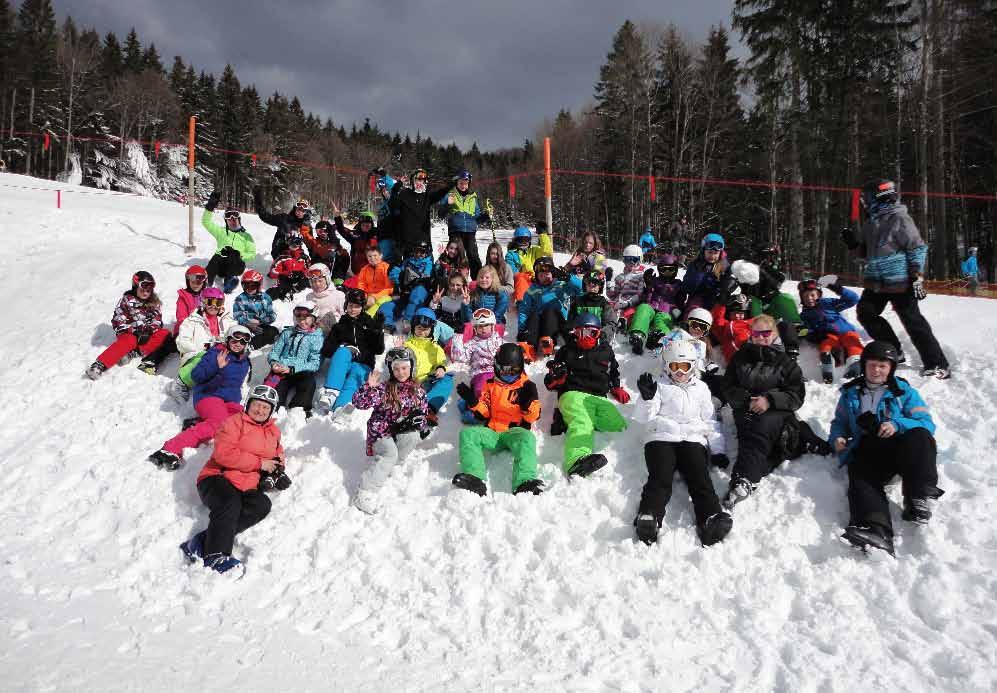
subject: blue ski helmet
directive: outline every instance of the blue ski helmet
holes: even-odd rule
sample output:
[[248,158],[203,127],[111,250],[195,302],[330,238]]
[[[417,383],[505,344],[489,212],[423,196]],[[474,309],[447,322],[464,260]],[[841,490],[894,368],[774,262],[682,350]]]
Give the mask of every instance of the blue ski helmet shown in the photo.
[[701,242],[701,248],[705,250],[707,249],[712,250],[723,250],[725,247],[725,242],[723,237],[717,233],[708,233],[703,238]]
[[532,234],[530,230],[525,226],[520,226],[515,229],[513,236],[514,240],[526,239],[529,240],[532,238]]
[[593,327],[601,329],[602,325],[601,319],[593,313],[588,312],[584,312],[577,315],[574,326],[575,328],[584,327]]
[[412,321],[412,327],[425,326],[431,328],[431,329],[435,327],[437,321],[437,317],[435,313],[432,309],[425,307],[417,309],[413,316]]
[[465,180],[469,182],[472,180],[472,174],[466,169],[461,169],[454,175],[454,181]]

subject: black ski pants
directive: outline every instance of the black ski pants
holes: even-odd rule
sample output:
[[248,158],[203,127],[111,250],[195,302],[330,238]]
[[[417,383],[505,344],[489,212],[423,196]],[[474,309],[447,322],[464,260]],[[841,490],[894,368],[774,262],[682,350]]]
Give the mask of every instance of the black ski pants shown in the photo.
[[235,536],[256,524],[267,516],[271,508],[271,501],[264,493],[254,489],[247,491],[240,491],[220,474],[202,479],[197,485],[198,492],[202,501],[209,509],[209,523],[206,533],[203,551],[205,555],[217,553],[231,555]]
[[637,514],[652,514],[660,526],[667,504],[671,498],[674,474],[677,469],[687,486],[693,505],[697,526],[701,526],[707,518],[722,511],[710,474],[707,448],[698,443],[653,441],[644,445],[644,455],[648,473],[648,479],[643,488]]
[[[307,412],[311,412],[316,386],[316,375],[313,371],[299,372],[282,375],[276,389],[280,398],[280,405],[288,408],[301,407]],[[289,402],[289,396],[292,389],[295,391]]]
[[144,357],[142,361],[149,361],[158,367],[170,354],[177,353],[177,350],[174,337],[170,333],[155,350]]
[[777,328],[779,335],[784,347],[785,351],[790,354],[799,354],[800,348],[800,343],[796,326],[784,320],[778,323]]
[[232,248],[227,246],[219,250],[214,256],[210,259],[206,269],[207,275],[207,282],[206,286],[212,286],[216,277],[220,277],[224,279],[235,276],[241,276],[245,269],[245,264],[238,252]]
[[471,279],[475,281],[482,266],[476,239],[476,233],[451,232],[449,236],[450,241],[455,240],[459,241],[463,246],[469,265]]
[[857,316],[860,323],[874,340],[884,341],[893,345],[899,351],[901,347],[898,337],[886,319],[881,315],[889,302],[892,306],[919,354],[925,368],[941,367],[948,368],[949,364],[928,322],[920,311],[917,300],[910,291],[900,294],[877,292],[865,289],[857,306]]
[[931,434],[924,428],[914,428],[886,439],[864,434],[848,465],[849,483],[848,495],[851,525],[878,525],[891,535],[893,531],[887,496],[884,487],[894,476],[901,475],[903,498],[934,498],[940,495],[937,485],[936,444]]
[[541,337],[551,337],[555,342],[563,330],[565,321],[561,311],[561,304],[554,302],[539,313],[533,313],[528,317],[525,336],[519,336],[518,339],[529,343],[538,350]]
[[735,411],[738,445],[738,456],[732,470],[732,478],[745,478],[754,485],[782,462],[781,454],[777,460],[772,458],[773,449],[778,441],[788,417],[795,416],[792,412],[770,410],[760,414],[754,414],[747,411]]

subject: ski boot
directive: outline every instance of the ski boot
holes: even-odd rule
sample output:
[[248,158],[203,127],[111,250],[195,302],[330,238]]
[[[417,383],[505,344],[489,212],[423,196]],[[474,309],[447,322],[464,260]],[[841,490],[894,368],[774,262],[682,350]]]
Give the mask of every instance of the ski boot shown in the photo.
[[205,568],[209,568],[220,574],[224,574],[234,570],[234,574],[243,574],[245,571],[241,561],[230,555],[219,553],[206,555],[203,560]]
[[544,485],[541,479],[533,479],[522,482],[514,491],[514,495],[517,495],[521,493],[530,493],[534,495],[540,495],[543,491]]
[[603,467],[609,462],[603,454],[590,454],[577,459],[568,472],[568,476],[579,476],[584,478],[589,476]]
[[921,374],[925,377],[932,377],[941,380],[948,380],[951,376],[950,370],[946,367],[938,366],[934,367],[928,367],[923,369]]
[[487,489],[485,483],[479,478],[467,473],[459,473],[453,477],[452,482],[453,486],[472,492],[482,497],[487,495]]
[[754,486],[746,478],[736,478],[731,481],[729,489],[723,500],[722,504],[725,509],[729,511],[736,505],[750,497],[754,490]]
[[632,332],[629,336],[629,340],[632,352],[635,355],[642,355],[644,351],[644,335],[639,332]]
[[833,384],[834,380],[834,362],[832,354],[829,352],[823,352],[820,354],[821,376],[824,384]]
[[179,545],[179,547],[189,562],[193,563],[203,558],[203,550],[204,540],[206,536],[206,531],[201,531],[186,541]]
[[186,430],[200,423],[201,419],[198,415],[193,417],[189,417],[184,419],[182,423],[182,430]]
[[922,525],[927,524],[932,516],[932,512],[927,498],[904,498],[904,508],[902,514],[902,519],[906,521]]
[[158,467],[170,471],[174,471],[180,468],[183,463],[183,459],[177,455],[162,449],[151,454],[147,459]]
[[635,532],[638,539],[643,543],[649,546],[656,543],[659,529],[659,525],[653,515],[646,513],[641,513],[634,519]]
[[85,374],[89,379],[95,381],[101,377],[108,368],[100,361],[95,361],[86,369]]
[[341,392],[335,388],[323,388],[323,392],[319,399],[319,406],[327,413],[332,413],[334,405]]
[[848,525],[841,537],[854,546],[867,551],[870,547],[887,552],[890,556],[895,556],[893,539],[884,530],[877,526]]
[[697,529],[697,533],[704,547],[713,545],[720,542],[725,538],[732,528],[733,522],[731,515],[725,512],[721,512],[710,516]]
[[845,363],[845,369],[843,375],[843,379],[853,379],[859,377],[861,373],[860,356],[855,355],[848,357]]

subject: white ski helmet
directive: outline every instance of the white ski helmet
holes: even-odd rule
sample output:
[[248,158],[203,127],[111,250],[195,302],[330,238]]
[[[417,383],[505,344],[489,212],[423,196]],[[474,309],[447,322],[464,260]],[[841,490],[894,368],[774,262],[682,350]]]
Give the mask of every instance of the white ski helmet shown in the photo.
[[643,252],[640,246],[635,244],[627,245],[623,250],[622,256],[624,259],[628,257],[636,257],[638,262],[640,262],[643,256]]
[[487,308],[479,308],[473,312],[472,319],[472,323],[474,327],[492,325],[493,327],[496,323],[496,317],[493,311]]
[[[688,380],[693,380],[697,375],[697,366],[699,359],[699,354],[695,345],[691,340],[671,340],[663,350],[662,357],[665,371],[672,380],[677,372],[687,372],[689,376]],[[688,368],[683,371],[677,371],[672,368],[672,364],[688,364]]]
[[302,299],[295,302],[292,310],[292,314],[300,310],[307,310],[313,317],[317,317],[316,308],[316,304],[310,300]]
[[308,278],[310,279],[316,276],[316,272],[326,279],[327,285],[332,286],[332,277],[331,272],[327,265],[323,263],[315,263],[308,267],[307,274]]
[[253,336],[251,331],[246,326],[239,324],[234,324],[227,329],[225,335],[226,341],[238,334],[244,335],[251,340]]
[[279,396],[276,390],[272,387],[260,384],[253,387],[246,401],[245,409],[248,411],[250,404],[253,400],[259,400],[267,403],[271,405],[270,416],[276,411],[279,403]]
[[713,321],[711,312],[703,308],[698,307],[693,309],[692,309],[687,317],[687,320],[697,320],[707,324],[707,325],[712,326]]

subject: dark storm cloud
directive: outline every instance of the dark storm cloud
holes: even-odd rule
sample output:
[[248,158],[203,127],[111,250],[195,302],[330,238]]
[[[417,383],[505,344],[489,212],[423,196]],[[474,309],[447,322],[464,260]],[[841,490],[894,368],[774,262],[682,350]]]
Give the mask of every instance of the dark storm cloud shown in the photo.
[[112,29],[121,40],[133,25],[144,45],[154,42],[168,70],[175,54],[196,67],[219,75],[227,62],[232,64],[243,85],[254,83],[264,98],[274,91],[299,96],[305,109],[340,124],[361,123],[366,116],[387,130],[416,133],[466,148],[475,140],[483,150],[518,145],[533,134],[539,123],[562,108],[576,109],[590,102],[599,67],[610,49],[613,35],[623,21],[674,23],[699,42],[713,23],[729,24],[730,0],[699,0],[695,3],[629,0],[497,0],[486,2],[293,0],[263,3],[202,0],[54,0],[60,19],[70,13],[79,26],[93,26],[102,34]]

